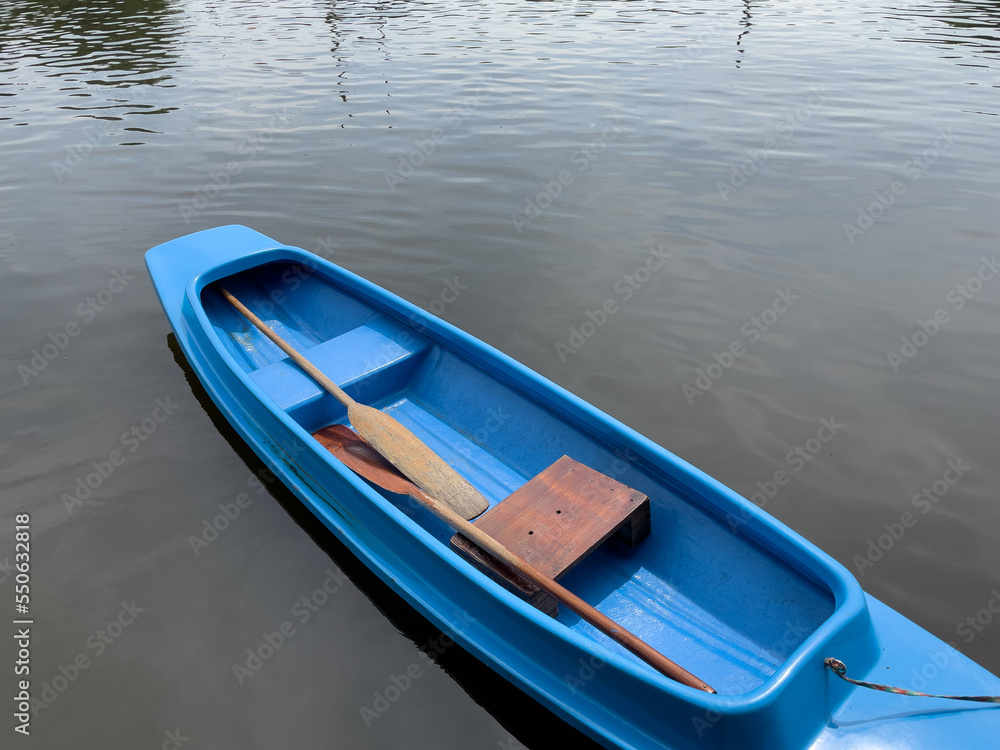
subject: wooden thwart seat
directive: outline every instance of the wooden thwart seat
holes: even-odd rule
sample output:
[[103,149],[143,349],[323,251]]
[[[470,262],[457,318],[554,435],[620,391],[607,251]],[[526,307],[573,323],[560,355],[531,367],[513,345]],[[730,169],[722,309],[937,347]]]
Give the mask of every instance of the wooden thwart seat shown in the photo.
[[[474,524],[545,575],[557,580],[611,536],[616,535],[630,546],[636,545],[650,533],[649,499],[641,493],[568,457],[564,456],[476,520]],[[542,611],[553,616],[558,615],[558,604],[554,599],[460,534],[455,534],[451,540],[452,547],[479,568]]]

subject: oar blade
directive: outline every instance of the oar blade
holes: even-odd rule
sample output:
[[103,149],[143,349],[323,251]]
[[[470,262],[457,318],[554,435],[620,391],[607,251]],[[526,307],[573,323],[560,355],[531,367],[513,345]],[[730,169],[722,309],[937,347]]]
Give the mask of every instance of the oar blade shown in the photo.
[[331,425],[314,432],[313,436],[343,463],[359,475],[381,487],[397,494],[408,495],[423,494],[420,489],[355,432],[345,425]]
[[441,458],[431,450],[408,429],[391,416],[377,409],[355,403],[348,408],[348,416],[355,430],[403,474],[424,491],[468,520],[474,518],[489,508],[488,500]]
[[489,503],[478,491],[412,433],[388,414],[356,402],[304,356],[272,330],[250,310],[220,284],[216,284],[219,292],[255,326],[280,348],[300,367],[347,408],[348,416],[358,433],[417,486],[467,520],[478,516],[488,508]]

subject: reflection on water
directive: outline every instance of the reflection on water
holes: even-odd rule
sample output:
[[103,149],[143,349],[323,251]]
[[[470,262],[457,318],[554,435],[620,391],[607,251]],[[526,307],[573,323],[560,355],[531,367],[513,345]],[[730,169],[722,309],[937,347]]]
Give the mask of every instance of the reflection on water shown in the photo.
[[[17,97],[22,91],[57,90],[63,102],[56,105],[63,109],[87,117],[108,120],[120,120],[127,114],[152,114],[167,111],[152,104],[137,103],[130,98],[101,98],[104,91],[141,86],[169,86],[172,76],[167,71],[178,64],[177,40],[181,32],[179,11],[170,0],[5,0],[0,7],[0,97]],[[30,110],[36,108],[17,99],[0,104],[0,120],[11,120],[13,115],[2,110],[17,110],[19,123],[31,120]],[[50,97],[43,103],[50,106],[53,102]]]
[[743,28],[737,36],[736,45],[739,56],[736,60],[736,67],[739,68],[743,57],[746,53],[746,48],[744,40],[751,31],[752,25],[751,0],[744,0],[744,6],[740,23]]
[[[1000,3],[977,0],[954,0],[949,3],[926,4],[908,8],[896,8],[886,14],[888,18],[913,21],[912,36],[896,36],[897,41],[930,43],[948,53],[947,57],[956,60],[957,64],[976,64],[965,58],[969,56],[983,60],[1000,60]],[[955,49],[960,45],[964,50]],[[928,25],[928,20],[936,25]],[[944,24],[943,28],[935,24]]]

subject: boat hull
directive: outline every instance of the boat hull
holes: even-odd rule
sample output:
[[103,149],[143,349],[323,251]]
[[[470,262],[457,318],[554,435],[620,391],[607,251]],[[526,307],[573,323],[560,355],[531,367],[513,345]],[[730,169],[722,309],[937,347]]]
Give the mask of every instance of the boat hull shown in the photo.
[[[885,681],[925,670],[929,658],[945,662],[928,686],[948,685],[951,692],[1000,692],[998,679],[866,594],[843,567],[752,504],[631,430],[474,338],[323,259],[276,242],[246,227],[224,227],[190,235],[150,250],[146,263],[181,348],[206,390],[241,437],[323,523],[372,571],[463,647],[559,715],[610,748],[858,747],[860,741],[878,746],[954,748],[998,735],[1000,715],[987,706],[963,707],[853,689],[822,667],[825,656],[837,656],[851,667],[852,676]],[[650,495],[653,508],[653,533],[635,553],[603,548],[564,580],[567,586],[720,690],[713,696],[671,682],[568,613],[553,621],[456,557],[447,544],[449,530],[410,501],[375,490],[336,461],[310,436],[311,430],[346,419],[343,408],[288,364],[215,297],[210,284],[221,279],[257,313],[283,327],[329,376],[360,401],[389,410],[446,457],[495,504],[564,452]],[[906,736],[908,745],[876,744]]]

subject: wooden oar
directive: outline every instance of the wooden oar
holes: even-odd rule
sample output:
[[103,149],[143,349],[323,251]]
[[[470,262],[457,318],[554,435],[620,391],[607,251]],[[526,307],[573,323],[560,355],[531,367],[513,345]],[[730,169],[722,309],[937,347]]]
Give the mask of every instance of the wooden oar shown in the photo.
[[301,354],[279,336],[219,283],[215,286],[226,299],[312,378],[346,407],[348,418],[355,429],[401,472],[418,486],[445,504],[464,519],[475,518],[489,507],[488,501],[467,481],[396,419],[377,409],[357,403]]
[[685,685],[711,693],[717,692],[703,681],[656,650],[555,581],[513,553],[489,535],[422,490],[398,471],[371,445],[345,425],[333,425],[317,432],[314,436],[349,468],[374,484],[397,494],[409,495],[423,504],[451,527],[540,588],[592,625],[665,675]]

